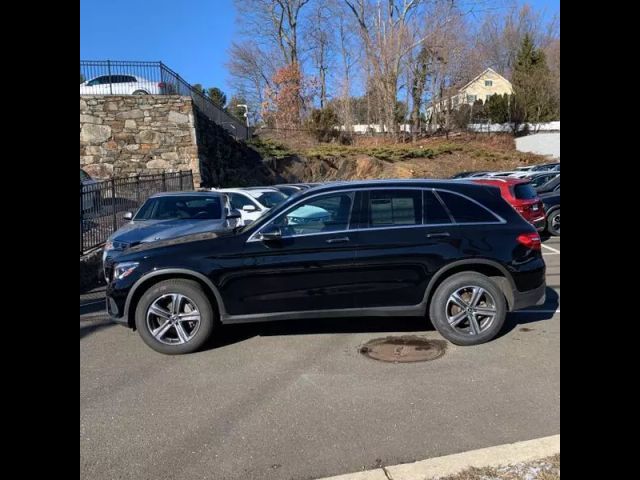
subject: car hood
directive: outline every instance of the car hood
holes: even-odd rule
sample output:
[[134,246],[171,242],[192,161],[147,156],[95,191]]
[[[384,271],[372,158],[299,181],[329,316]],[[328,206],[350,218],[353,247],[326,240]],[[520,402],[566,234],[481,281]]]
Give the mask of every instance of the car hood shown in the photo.
[[205,232],[221,232],[229,229],[227,220],[173,220],[152,220],[131,222],[122,227],[113,234],[109,239],[115,242],[121,242],[129,246],[133,246],[141,243],[152,242]]

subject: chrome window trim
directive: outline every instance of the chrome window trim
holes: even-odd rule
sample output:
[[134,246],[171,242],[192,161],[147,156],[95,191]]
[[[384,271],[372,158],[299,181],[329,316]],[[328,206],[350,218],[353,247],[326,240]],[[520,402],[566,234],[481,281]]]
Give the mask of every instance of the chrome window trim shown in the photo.
[[[353,203],[356,198],[352,199],[352,208],[349,215],[349,222],[346,230],[339,230],[328,232],[323,232],[295,235],[289,235],[282,238],[293,238],[322,235],[364,231],[374,231],[394,229],[409,228],[444,227],[475,225],[485,225],[506,224],[506,220],[479,202],[463,194],[445,188],[423,187],[363,187],[350,189],[327,191],[317,193],[308,197],[300,199],[290,206],[288,212],[302,202],[319,196],[325,196],[342,193],[356,193],[361,191],[382,190],[401,190],[432,191],[443,205],[453,222],[441,224],[430,224],[424,223],[424,211],[423,215],[422,224],[412,225],[404,225],[381,227],[363,228],[349,229],[353,208]],[[454,217],[450,213],[447,207],[438,194],[437,191],[444,191],[464,198],[478,205],[496,218],[496,221],[490,222],[456,222]],[[251,234],[246,243],[262,241],[257,237],[261,231],[270,225],[277,217],[276,217],[260,227]],[[424,209],[424,199],[422,195],[422,204]]]

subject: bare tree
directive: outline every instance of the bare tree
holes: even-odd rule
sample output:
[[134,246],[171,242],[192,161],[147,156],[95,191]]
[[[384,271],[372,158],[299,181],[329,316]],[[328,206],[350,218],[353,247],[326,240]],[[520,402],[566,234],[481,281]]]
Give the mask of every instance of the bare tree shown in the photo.
[[511,4],[507,7],[506,14],[503,9],[496,12],[490,12],[485,16],[476,36],[477,40],[476,48],[484,62],[486,67],[490,67],[510,79],[518,49],[526,35],[530,36],[536,44],[544,48],[557,37],[558,20],[555,16],[546,22],[542,12],[534,10],[529,4],[520,5],[516,0],[511,0]]
[[415,45],[410,42],[409,32],[417,10],[423,0],[390,0],[384,2],[369,0],[345,0],[346,4],[356,18],[365,52],[367,61],[371,69],[371,78],[376,93],[382,101],[383,124],[393,133],[398,132],[395,118],[398,87],[398,81],[400,77],[403,58]]
[[232,80],[235,92],[247,100],[254,122],[259,113],[264,100],[263,96],[265,89],[271,85],[271,80],[275,72],[275,64],[270,53],[266,51],[253,41],[247,41],[240,43],[233,42],[229,52],[229,60],[226,65]]
[[275,47],[281,52],[283,65],[290,65],[299,62],[299,24],[302,9],[311,0],[236,0],[235,5],[239,14],[238,18],[241,29],[244,33],[260,39],[263,44],[269,47]]
[[320,108],[324,108],[327,101],[327,73],[329,66],[331,51],[334,41],[331,28],[331,12],[326,4],[322,2],[318,2],[313,12],[309,18],[306,34],[307,44],[311,51],[311,56],[314,67],[318,73]]

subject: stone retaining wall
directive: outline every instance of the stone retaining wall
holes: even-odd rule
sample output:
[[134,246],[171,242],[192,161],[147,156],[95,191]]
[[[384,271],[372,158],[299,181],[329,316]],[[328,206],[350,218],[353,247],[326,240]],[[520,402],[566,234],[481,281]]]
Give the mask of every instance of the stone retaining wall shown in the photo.
[[200,185],[200,173],[193,105],[190,97],[169,96],[135,95],[137,96],[80,96],[80,166],[92,176],[98,179],[119,176],[193,170],[195,187]]

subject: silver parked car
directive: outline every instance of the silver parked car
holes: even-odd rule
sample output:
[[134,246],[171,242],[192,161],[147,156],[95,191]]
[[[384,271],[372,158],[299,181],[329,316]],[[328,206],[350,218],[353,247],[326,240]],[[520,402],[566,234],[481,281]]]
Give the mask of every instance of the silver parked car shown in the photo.
[[238,226],[241,216],[239,211],[230,209],[226,195],[218,192],[168,192],[156,194],[149,197],[135,214],[128,212],[123,215],[129,222],[112,234],[106,242],[103,253],[103,265],[110,263],[122,252],[133,246],[143,243],[170,239],[196,233],[229,231]]

